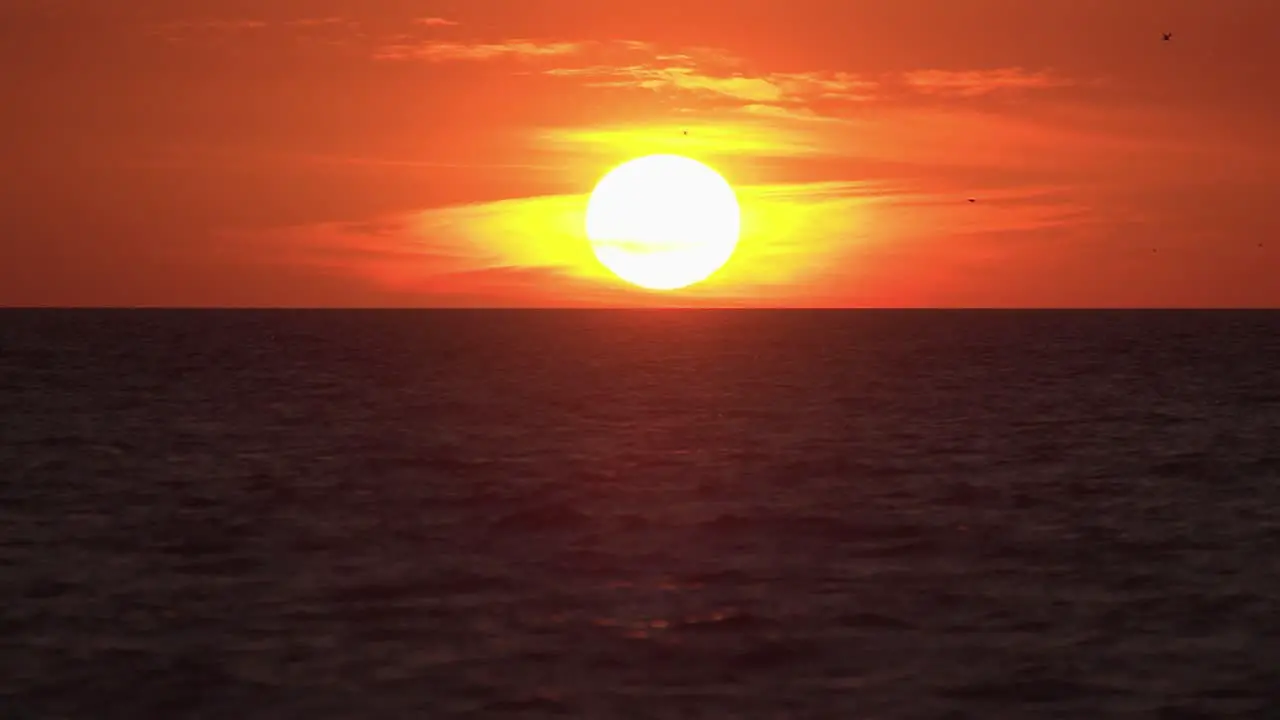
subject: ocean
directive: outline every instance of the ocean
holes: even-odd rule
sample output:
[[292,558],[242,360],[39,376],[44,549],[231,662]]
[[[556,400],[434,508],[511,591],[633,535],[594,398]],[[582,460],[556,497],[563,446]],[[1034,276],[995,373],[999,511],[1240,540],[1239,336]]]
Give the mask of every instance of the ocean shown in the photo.
[[507,718],[1280,718],[1280,311],[142,311],[0,310],[0,717],[66,719]]

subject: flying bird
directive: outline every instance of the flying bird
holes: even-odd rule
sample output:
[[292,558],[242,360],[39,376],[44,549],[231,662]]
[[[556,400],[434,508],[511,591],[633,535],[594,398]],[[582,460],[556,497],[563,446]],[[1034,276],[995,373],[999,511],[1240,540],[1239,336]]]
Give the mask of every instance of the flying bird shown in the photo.
[[974,203],[976,202],[976,198],[968,198],[968,202],[970,203]]
[[1162,40],[1165,41],[1170,41],[1172,37],[1172,33],[1170,32],[1166,32],[1162,34]]

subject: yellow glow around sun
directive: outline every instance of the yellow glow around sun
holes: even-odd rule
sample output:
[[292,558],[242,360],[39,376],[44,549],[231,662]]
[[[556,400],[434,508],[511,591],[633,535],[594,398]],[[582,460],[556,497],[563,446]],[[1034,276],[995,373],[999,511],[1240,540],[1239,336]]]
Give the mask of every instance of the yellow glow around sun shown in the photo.
[[625,281],[651,290],[674,290],[705,280],[727,262],[737,245],[740,228],[740,209],[732,187],[716,171],[697,161],[677,155],[651,155],[624,163],[605,175],[593,191],[586,211],[586,232],[596,256],[603,265]]

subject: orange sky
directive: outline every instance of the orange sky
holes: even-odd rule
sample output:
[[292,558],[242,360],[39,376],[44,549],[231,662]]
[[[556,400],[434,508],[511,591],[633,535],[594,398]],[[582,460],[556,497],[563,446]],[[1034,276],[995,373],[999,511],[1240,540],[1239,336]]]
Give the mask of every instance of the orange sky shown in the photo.
[[[1280,307],[1280,3],[1267,0],[545,0],[128,0],[0,0],[0,80],[6,107],[0,119],[0,305],[320,306],[568,306],[587,305]],[[680,152],[715,166],[736,187],[744,212],[738,253],[718,275],[686,290],[662,295],[627,287],[596,264],[581,233],[586,194],[606,169],[649,152]]]

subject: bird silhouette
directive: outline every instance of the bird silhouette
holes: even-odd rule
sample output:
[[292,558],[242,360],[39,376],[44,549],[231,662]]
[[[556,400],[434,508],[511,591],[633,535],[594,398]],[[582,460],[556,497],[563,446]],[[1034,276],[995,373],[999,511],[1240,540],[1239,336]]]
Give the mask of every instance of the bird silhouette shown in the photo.
[[1165,41],[1170,41],[1172,37],[1172,33],[1170,32],[1166,32],[1162,34],[1162,40]]
[[968,202],[970,203],[974,203],[976,202],[976,198],[968,198]]

